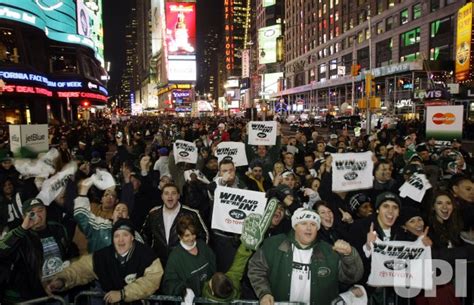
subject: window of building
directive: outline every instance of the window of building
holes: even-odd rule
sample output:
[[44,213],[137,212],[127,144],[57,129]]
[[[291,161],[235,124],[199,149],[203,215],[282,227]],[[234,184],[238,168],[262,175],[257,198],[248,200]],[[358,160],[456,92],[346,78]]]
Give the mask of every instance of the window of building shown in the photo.
[[412,30],[411,30],[400,35],[400,43],[401,47],[405,47],[413,45],[420,42],[420,28],[416,28]]
[[420,58],[420,52],[417,52],[403,56],[400,57],[400,62],[407,62],[414,61]]
[[458,0],[445,0],[445,5],[448,5],[456,3]]
[[370,36],[371,34],[368,28],[366,29],[365,30],[365,39],[368,40],[370,39]]
[[440,7],[440,0],[430,0],[430,4],[431,10],[429,11],[433,12],[439,9]]
[[363,42],[365,37],[365,33],[362,31],[358,33],[358,43],[362,43]]
[[395,0],[389,0],[388,3],[388,7],[390,8],[395,6]]
[[443,34],[448,34],[452,32],[452,17],[447,17],[442,19],[432,22],[430,28],[430,37],[433,38]]
[[[76,52],[74,48],[54,46],[50,47],[50,68],[51,72],[68,73],[78,73],[77,64],[77,59]],[[94,70],[89,63],[85,62],[84,65],[85,74],[94,77]]]
[[409,15],[408,9],[407,9],[400,11],[400,24],[402,25],[408,23]]
[[385,21],[386,24],[386,28],[385,26],[386,31],[390,31],[391,30],[393,26],[394,18],[392,17],[387,17]]
[[376,28],[377,34],[381,34],[384,33],[384,28],[382,20],[381,22],[378,22],[376,26]]
[[452,46],[450,45],[443,45],[445,46],[435,47],[430,49],[430,60],[446,60],[451,59],[452,55],[451,52]]
[[12,28],[0,27],[0,63],[20,63],[20,57],[18,51],[15,32]]
[[376,5],[377,14],[379,14],[383,12],[384,8],[384,3],[387,1],[385,0],[377,0]]
[[413,18],[414,20],[420,18],[422,14],[422,8],[421,3],[418,3],[413,6]]
[[359,24],[360,24],[366,21],[367,19],[367,12],[366,10],[362,10],[359,14]]

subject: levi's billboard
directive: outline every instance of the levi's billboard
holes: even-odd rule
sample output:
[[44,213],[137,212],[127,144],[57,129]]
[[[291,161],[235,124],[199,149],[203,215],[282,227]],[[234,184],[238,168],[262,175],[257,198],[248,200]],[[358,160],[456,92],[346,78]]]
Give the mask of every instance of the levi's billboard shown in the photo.
[[194,55],[196,46],[196,7],[195,3],[183,2],[166,2],[166,42],[168,55]]
[[463,106],[428,106],[426,114],[426,137],[429,138],[433,137],[437,140],[451,140],[455,138],[462,139],[463,117]]

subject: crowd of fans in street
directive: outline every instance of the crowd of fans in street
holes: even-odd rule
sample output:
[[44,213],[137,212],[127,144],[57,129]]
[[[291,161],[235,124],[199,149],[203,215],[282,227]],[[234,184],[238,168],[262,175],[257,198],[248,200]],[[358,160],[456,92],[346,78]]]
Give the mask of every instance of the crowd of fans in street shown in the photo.
[[[49,127],[50,147],[56,148],[55,159],[23,149],[15,159],[8,145],[6,129],[1,131],[0,164],[0,304],[11,304],[52,294],[72,297],[81,291],[101,291],[107,303],[134,303],[153,294],[180,296],[187,300],[197,297],[223,302],[239,299],[259,300],[260,304],[288,301],[324,305],[341,300],[340,294],[349,291],[355,299],[365,297],[375,304],[426,304],[472,304],[474,247],[474,160],[471,152],[464,150],[461,138],[440,145],[433,139],[426,139],[421,131],[422,122],[403,122],[395,129],[381,128],[370,133],[364,131],[358,136],[345,129],[325,136],[310,124],[302,125],[294,135],[282,133],[280,123],[275,146],[249,146],[245,119],[226,120],[222,118],[188,119],[145,117],[134,117],[113,125],[107,118]],[[409,300],[397,296],[393,288],[367,286],[367,280],[371,270],[370,250],[376,240],[421,241],[432,249],[432,257],[444,260],[454,266],[457,259],[467,259],[467,297],[456,297],[454,280],[436,287],[437,297],[425,297],[423,293]],[[239,235],[211,228],[213,213],[214,192],[219,186],[265,192],[268,199],[276,198],[279,202],[260,248],[254,251],[241,243]],[[374,164],[372,189],[346,192],[332,192],[332,154],[372,151]],[[215,152],[218,144],[225,141],[244,142],[249,165],[236,167],[228,158],[218,162]],[[432,187],[425,192],[420,202],[409,197],[401,198],[398,189],[416,173],[424,174]],[[174,162],[173,143],[177,140],[193,142],[199,150],[196,164]],[[114,178],[115,186],[102,189],[93,176],[97,169],[108,172]],[[71,165],[78,169],[57,185],[45,185],[49,179]],[[48,204],[39,193],[47,187],[52,191],[62,190]],[[23,158],[32,158],[31,168],[15,168]],[[196,168],[200,172],[185,179],[184,171]],[[47,175],[37,167],[55,169]]]

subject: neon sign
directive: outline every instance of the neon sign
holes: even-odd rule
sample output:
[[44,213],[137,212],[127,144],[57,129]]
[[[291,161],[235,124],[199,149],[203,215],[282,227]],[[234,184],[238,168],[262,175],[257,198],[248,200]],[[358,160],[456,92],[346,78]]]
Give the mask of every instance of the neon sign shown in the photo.
[[50,80],[46,76],[39,74],[23,72],[11,71],[0,70],[0,79],[6,80],[19,81],[31,81],[47,87],[50,89],[57,89],[55,88],[64,89],[86,89],[95,90],[100,92],[105,95],[108,95],[108,91],[103,86],[89,82],[84,82],[76,80],[66,80],[62,81]]
[[99,94],[84,92],[57,92],[59,98],[86,98],[95,99],[107,102],[107,97]]
[[51,97],[53,96],[53,92],[43,88],[34,87],[30,86],[10,85],[6,85],[2,90],[3,92],[12,93],[34,94],[45,95],[43,96]]
[[233,30],[234,4],[234,0],[224,0],[224,10],[225,32],[225,66],[227,71],[231,72],[234,68],[234,43]]

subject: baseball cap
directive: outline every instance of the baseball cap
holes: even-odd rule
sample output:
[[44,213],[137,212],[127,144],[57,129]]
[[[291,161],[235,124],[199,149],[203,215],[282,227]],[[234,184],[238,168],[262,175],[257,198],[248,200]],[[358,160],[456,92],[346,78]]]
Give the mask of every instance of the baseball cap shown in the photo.
[[339,137],[335,134],[331,134],[330,137],[330,139],[336,139]]
[[41,199],[36,198],[32,198],[27,200],[22,204],[22,210],[24,215],[30,211],[33,207],[38,206],[45,206]]

